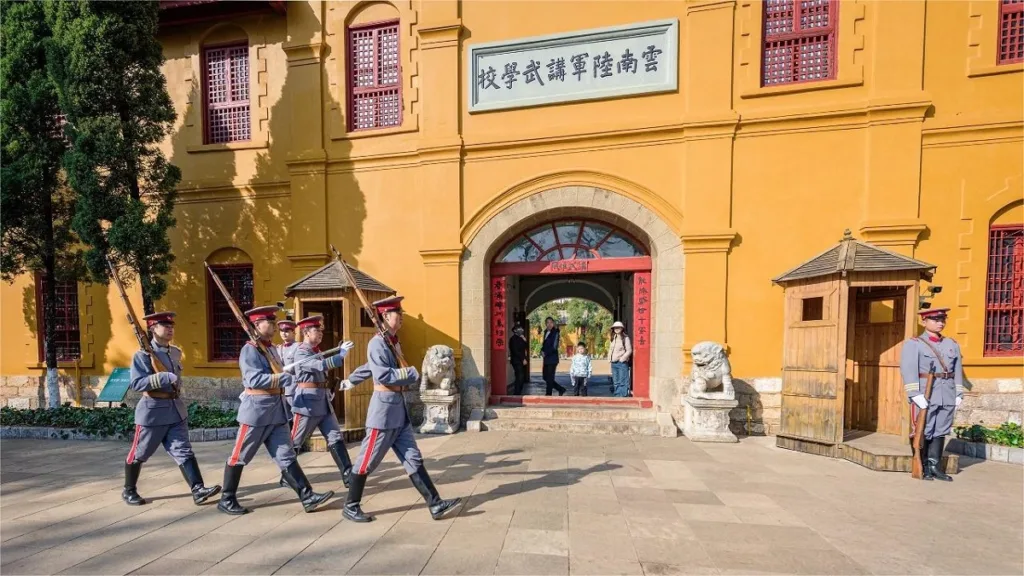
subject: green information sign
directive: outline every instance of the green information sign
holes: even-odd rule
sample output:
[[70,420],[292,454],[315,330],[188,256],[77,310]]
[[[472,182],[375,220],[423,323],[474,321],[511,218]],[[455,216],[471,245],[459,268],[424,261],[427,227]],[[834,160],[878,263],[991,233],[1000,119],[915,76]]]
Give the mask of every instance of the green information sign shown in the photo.
[[122,402],[129,388],[131,380],[129,368],[115,368],[112,373],[108,378],[105,385],[97,399],[97,402],[103,402],[118,403]]

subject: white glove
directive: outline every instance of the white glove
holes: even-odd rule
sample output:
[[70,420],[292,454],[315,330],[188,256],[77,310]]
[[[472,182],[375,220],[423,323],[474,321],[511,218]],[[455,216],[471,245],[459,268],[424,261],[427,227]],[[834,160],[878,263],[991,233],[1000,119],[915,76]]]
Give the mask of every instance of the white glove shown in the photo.
[[179,379],[177,375],[171,372],[167,372],[168,380],[169,380],[168,384],[170,385],[174,385],[178,382],[178,378]]
[[342,358],[346,357],[349,351],[354,347],[354,343],[351,341],[344,341],[340,346],[341,349],[339,353]]
[[959,407],[961,405],[963,398],[961,397],[957,397],[955,400],[955,407]]
[[927,402],[923,395],[919,394],[910,399],[921,409],[927,409]]
[[343,379],[345,380],[342,380],[339,386],[340,390],[345,391],[352,389],[356,386],[347,379]]

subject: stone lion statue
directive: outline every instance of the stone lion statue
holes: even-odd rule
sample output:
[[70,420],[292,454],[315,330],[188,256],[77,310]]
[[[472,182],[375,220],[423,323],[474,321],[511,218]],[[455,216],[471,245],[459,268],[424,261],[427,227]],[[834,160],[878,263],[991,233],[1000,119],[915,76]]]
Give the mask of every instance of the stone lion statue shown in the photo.
[[720,344],[710,341],[703,341],[694,345],[691,352],[693,362],[689,395],[694,398],[734,398],[735,394],[731,374],[731,367],[724,350]]
[[434,345],[428,349],[422,364],[420,390],[424,391],[432,388],[446,391],[455,389],[455,367],[453,350],[449,347],[444,345]]

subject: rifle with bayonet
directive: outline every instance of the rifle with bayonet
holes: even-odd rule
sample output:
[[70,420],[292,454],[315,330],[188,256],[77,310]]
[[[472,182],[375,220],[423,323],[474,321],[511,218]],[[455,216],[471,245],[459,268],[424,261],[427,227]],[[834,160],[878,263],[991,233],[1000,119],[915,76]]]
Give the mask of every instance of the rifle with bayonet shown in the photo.
[[112,279],[117,287],[121,299],[126,309],[126,317],[136,337],[140,347],[149,357],[153,368],[155,372],[170,372],[158,358],[155,354],[152,348],[148,333],[142,326],[126,293],[125,288],[111,259],[107,255],[106,260]]
[[343,274],[343,276],[356,294],[366,314],[372,321],[379,334],[397,360],[401,368],[408,368],[410,367],[399,349],[398,350],[389,337],[387,329],[382,320],[359,287],[347,264],[333,245],[329,245],[335,257],[335,264],[339,267]]
[[250,341],[265,358],[271,367],[272,372],[276,374],[282,372],[282,368],[276,358],[264,344],[252,323],[250,323],[233,299],[227,289],[213,270],[205,261],[204,264],[215,284],[221,292],[233,314]]

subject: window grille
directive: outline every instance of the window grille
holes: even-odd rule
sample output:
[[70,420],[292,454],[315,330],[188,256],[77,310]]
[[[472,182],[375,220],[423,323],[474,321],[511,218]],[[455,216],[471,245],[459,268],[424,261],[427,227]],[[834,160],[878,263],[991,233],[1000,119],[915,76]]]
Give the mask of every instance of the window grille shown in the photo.
[[204,99],[206,110],[206,142],[211,144],[251,140],[251,120],[249,86],[249,68],[248,45],[222,47],[204,49]]
[[993,226],[990,232],[989,240],[984,351],[984,356],[1024,356],[1024,223],[1004,226]]
[[[78,285],[75,281],[68,282],[56,282],[55,291],[56,300],[55,319],[55,333],[54,344],[56,348],[58,362],[74,361],[81,358],[81,343],[78,300]],[[45,299],[48,280],[41,274],[36,279],[37,324],[39,328],[37,336],[39,343],[39,362],[45,362]]]
[[1001,0],[1000,7],[999,53],[998,64],[1004,64],[1024,62],[1024,0]]
[[764,13],[762,75],[762,85],[766,86],[833,79],[836,74],[835,56],[838,2],[834,0],[764,0]]
[[[248,340],[246,333],[242,330],[228,304],[212,279],[207,277],[207,300],[209,307],[209,345],[211,361],[233,361],[238,359],[241,348]],[[244,311],[254,307],[253,288],[254,287],[252,265],[211,266],[240,309]]]
[[402,119],[402,106],[399,40],[399,26],[398,21],[348,29],[349,61],[349,124],[351,130],[359,130],[400,126]]

